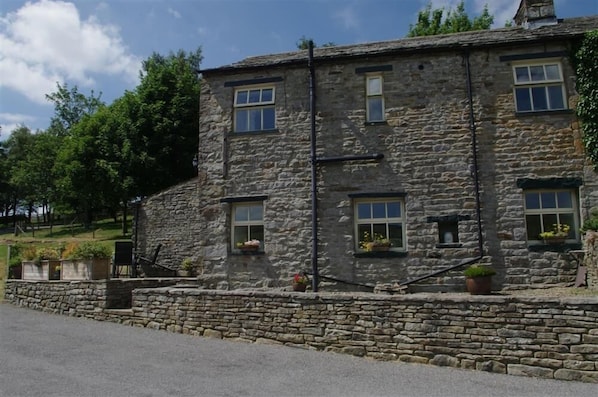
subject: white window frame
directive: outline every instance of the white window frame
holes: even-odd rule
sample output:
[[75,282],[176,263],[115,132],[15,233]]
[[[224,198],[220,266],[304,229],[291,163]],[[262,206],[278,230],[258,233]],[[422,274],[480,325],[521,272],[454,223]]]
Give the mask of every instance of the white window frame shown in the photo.
[[[516,111],[519,113],[529,113],[546,111],[567,110],[567,99],[561,63],[556,60],[543,60],[540,62],[513,63],[512,68],[514,85],[513,90]],[[562,106],[557,106],[551,102],[551,89],[555,92],[560,92],[560,96],[562,101]],[[523,103],[519,103],[518,97],[518,93],[526,93],[530,105],[529,109],[523,107]],[[542,97],[546,104],[546,108],[540,108],[541,104],[534,101],[534,93],[539,94],[543,91]],[[538,79],[534,79],[532,69],[537,69],[541,67],[544,75]],[[549,68],[555,66],[558,70],[558,76],[553,76],[549,77]],[[519,78],[518,71],[523,71],[522,68],[527,70],[527,77],[523,79]]]
[[[240,252],[239,248],[237,247],[237,243],[243,243],[249,240],[256,239],[260,240],[259,252],[263,252],[265,247],[264,234],[264,202],[262,201],[250,202],[238,202],[232,204],[231,213],[231,250],[234,252]],[[248,219],[237,219],[237,210],[248,210],[249,214]],[[251,218],[251,208],[257,208],[258,206],[261,210],[261,218]],[[247,232],[238,234],[237,229],[246,228]],[[240,234],[243,234],[243,238],[239,237]]]
[[[269,131],[276,128],[275,96],[276,91],[274,86],[269,85],[267,86],[253,86],[236,88],[234,94],[234,127],[233,129],[235,133],[241,133],[261,131]],[[272,111],[273,115],[272,126],[265,127],[264,111]],[[251,124],[251,114],[253,111],[255,115],[259,114],[259,126],[256,128],[250,128]],[[264,100],[264,93],[271,90],[271,98]],[[246,114],[245,122],[243,126],[240,117],[241,114]],[[256,92],[260,93],[257,100],[250,100]],[[242,97],[245,93],[245,98]]]
[[[384,85],[384,81],[383,76],[379,74],[373,75],[366,75],[366,121],[374,123],[375,122],[385,122],[385,110],[384,91],[383,87]],[[380,118],[373,118],[371,106],[371,101],[379,101],[380,106],[381,110]],[[379,90],[371,90],[370,82],[374,80],[379,80]]]
[[[576,189],[552,189],[523,189],[523,195],[524,211],[525,217],[527,240],[530,245],[543,244],[543,240],[539,235],[541,232],[550,231],[555,223],[567,223],[570,227],[569,237],[566,239],[566,243],[579,243],[579,234],[580,222],[578,206],[578,197]],[[527,194],[535,195],[539,194],[539,208],[528,208]],[[530,217],[539,217],[540,227],[534,235],[530,235]],[[554,195],[556,204],[554,208],[544,206],[542,196],[543,195]],[[558,195],[568,193],[571,207],[559,206],[559,200]]]
[[[360,242],[363,238],[363,230],[366,229],[370,235],[381,234],[386,238],[390,238],[392,245],[390,248],[391,251],[406,251],[407,247],[406,234],[406,225],[405,202],[403,198],[397,197],[387,198],[364,198],[354,199],[354,225],[355,247],[355,252],[365,252],[366,250],[360,247]],[[400,215],[396,217],[388,216],[388,205],[385,205],[385,217],[374,217],[373,210],[370,218],[360,218],[359,205],[369,204],[371,206],[377,204],[387,204],[390,203],[398,203]],[[400,244],[397,244],[396,236],[393,236],[389,229],[391,225],[400,223]],[[379,230],[383,227],[384,231]],[[369,228],[365,227],[369,224]]]

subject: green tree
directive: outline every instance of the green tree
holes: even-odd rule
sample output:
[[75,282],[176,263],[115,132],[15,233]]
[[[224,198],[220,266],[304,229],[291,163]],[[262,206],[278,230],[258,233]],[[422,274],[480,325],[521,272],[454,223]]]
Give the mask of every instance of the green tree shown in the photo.
[[8,173],[4,182],[11,202],[8,206],[16,214],[17,206],[23,206],[28,208],[28,217],[31,219],[35,201],[33,181],[20,179],[22,169],[26,168],[33,151],[33,146],[34,136],[28,127],[21,125],[11,132],[11,134],[4,144],[6,163],[3,171]]
[[575,54],[574,61],[577,77],[576,86],[579,96],[576,112],[581,122],[582,135],[587,157],[594,163],[594,167],[598,172],[598,64],[595,59],[598,59],[598,30],[594,30],[586,33],[582,42]]
[[67,84],[62,85],[57,82],[57,91],[46,95],[46,99],[53,103],[55,108],[55,114],[51,121],[50,130],[57,135],[62,136],[66,135],[73,126],[86,115],[94,113],[103,103],[101,100],[101,94],[95,97],[93,89],[88,97],[79,92],[77,86],[75,86],[69,90]]
[[[297,49],[302,50],[307,50],[309,47],[309,42],[312,41],[314,48],[317,47],[316,43],[310,38],[308,38],[304,35],[302,35],[300,39],[296,42],[296,45]],[[329,42],[324,44],[323,43],[322,47],[329,47],[336,46],[336,44],[332,42]]]
[[427,36],[477,30],[485,30],[490,28],[494,20],[493,16],[489,14],[487,5],[485,6],[481,15],[470,19],[465,10],[464,1],[460,1],[455,10],[449,9],[444,18],[444,8],[436,9],[432,10],[432,4],[428,3],[426,7],[418,13],[418,22],[414,25],[410,25],[409,31],[407,37]]

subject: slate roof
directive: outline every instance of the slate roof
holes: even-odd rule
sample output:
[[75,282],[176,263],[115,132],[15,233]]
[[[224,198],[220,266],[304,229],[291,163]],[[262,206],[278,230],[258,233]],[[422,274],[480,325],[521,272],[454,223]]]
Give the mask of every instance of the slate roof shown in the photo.
[[[529,29],[518,27],[505,28],[409,38],[377,42],[329,47],[314,48],[314,62],[322,62],[357,57],[368,57],[399,53],[428,52],[454,49],[477,48],[490,47],[555,40],[570,39],[581,36],[588,31],[598,29],[598,15],[559,20],[558,24]],[[219,73],[284,66],[296,64],[306,64],[308,56],[306,50],[250,57],[232,64],[210,69],[201,70],[202,73]]]

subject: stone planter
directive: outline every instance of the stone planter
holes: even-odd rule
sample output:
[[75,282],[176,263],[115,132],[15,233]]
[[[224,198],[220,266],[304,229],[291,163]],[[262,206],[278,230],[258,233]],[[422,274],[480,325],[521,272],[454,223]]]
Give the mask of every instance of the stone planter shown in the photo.
[[548,245],[563,245],[565,242],[567,237],[554,236],[556,237],[552,237],[544,238],[544,243]]
[[49,265],[46,260],[45,263],[38,263],[34,261],[22,261],[22,276],[23,280],[49,280]]
[[87,260],[83,259],[65,260],[61,260],[61,280],[90,280],[109,279],[110,271],[110,259],[106,258],[104,259],[91,259]]

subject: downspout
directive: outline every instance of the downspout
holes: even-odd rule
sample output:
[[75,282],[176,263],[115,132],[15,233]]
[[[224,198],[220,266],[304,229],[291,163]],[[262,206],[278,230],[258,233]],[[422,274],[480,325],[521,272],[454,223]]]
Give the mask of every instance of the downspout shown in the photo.
[[466,83],[469,111],[469,125],[471,137],[472,163],[472,171],[474,183],[478,237],[478,256],[474,258],[465,260],[458,264],[412,279],[398,283],[403,286],[409,285],[470,264],[478,261],[483,258],[484,254],[483,247],[483,238],[481,216],[481,207],[479,183],[479,175],[477,151],[477,147],[476,128],[474,111],[473,96],[470,65],[470,50],[466,49],[464,55],[466,74]]
[[311,144],[311,180],[312,212],[312,248],[311,253],[312,275],[312,291],[317,293],[319,281],[318,264],[318,246],[317,201],[317,169],[316,146],[316,114],[315,69],[313,59],[313,41],[310,40],[308,44],[308,64],[310,77],[309,82],[310,112]]

